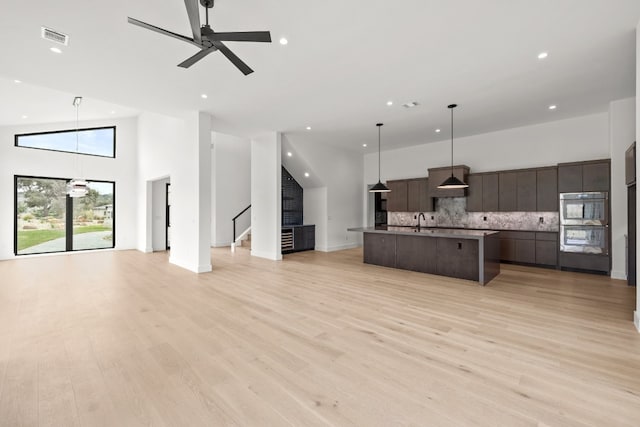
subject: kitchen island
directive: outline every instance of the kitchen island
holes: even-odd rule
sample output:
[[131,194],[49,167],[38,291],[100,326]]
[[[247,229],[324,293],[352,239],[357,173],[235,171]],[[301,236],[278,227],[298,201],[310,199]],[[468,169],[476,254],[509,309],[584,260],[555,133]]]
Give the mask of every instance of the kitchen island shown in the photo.
[[348,231],[364,233],[364,262],[377,265],[477,281],[483,286],[500,273],[500,243],[498,231],[390,226],[376,226],[378,227],[349,228]]

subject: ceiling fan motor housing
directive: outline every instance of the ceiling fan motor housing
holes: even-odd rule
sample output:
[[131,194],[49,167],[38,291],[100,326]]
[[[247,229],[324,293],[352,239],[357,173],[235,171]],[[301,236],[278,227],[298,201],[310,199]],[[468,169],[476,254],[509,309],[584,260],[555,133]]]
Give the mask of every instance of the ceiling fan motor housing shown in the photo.
[[200,3],[203,7],[208,8],[213,8],[214,4],[214,0],[200,0]]

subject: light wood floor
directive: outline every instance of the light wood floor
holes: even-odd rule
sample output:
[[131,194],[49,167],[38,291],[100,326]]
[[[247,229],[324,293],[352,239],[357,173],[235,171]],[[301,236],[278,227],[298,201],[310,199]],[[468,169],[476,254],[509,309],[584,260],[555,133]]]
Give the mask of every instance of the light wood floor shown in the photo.
[[361,249],[326,254],[310,252],[287,255],[282,263],[252,258],[241,248],[232,256],[227,248],[213,250],[214,273],[196,275],[168,264],[166,254],[142,254],[134,251],[79,254],[0,262],[0,426],[134,426],[138,425],[215,426],[231,425],[246,426],[640,426],[640,337],[632,323],[635,290],[605,277],[503,265],[503,273],[486,287],[465,281],[363,265]]

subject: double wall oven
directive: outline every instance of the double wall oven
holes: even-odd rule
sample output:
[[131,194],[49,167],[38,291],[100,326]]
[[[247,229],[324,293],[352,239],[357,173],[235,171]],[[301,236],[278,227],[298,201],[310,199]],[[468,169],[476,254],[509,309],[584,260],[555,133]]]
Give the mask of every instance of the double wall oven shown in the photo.
[[608,192],[585,192],[581,193],[560,193],[560,252],[608,255],[609,251],[608,232],[609,222],[608,201]]

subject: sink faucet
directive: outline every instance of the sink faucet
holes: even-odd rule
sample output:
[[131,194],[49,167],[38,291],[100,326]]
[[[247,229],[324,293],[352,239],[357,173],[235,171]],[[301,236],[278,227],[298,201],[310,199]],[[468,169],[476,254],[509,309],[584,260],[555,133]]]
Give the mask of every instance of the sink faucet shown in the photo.
[[426,221],[426,217],[425,217],[424,213],[420,212],[422,213],[419,213],[417,217],[418,221],[418,229],[422,228],[421,227],[421,224],[420,219],[422,216],[422,219]]

